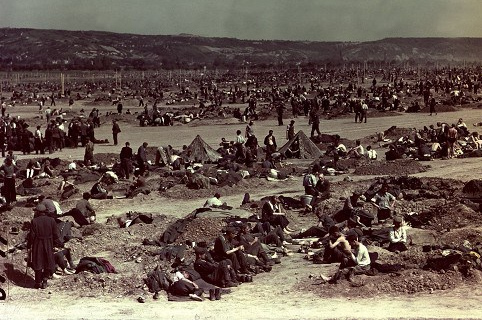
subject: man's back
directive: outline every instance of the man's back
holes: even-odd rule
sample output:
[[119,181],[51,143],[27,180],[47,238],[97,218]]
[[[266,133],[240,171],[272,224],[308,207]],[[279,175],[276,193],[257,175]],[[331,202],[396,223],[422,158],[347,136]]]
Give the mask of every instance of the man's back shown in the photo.
[[121,148],[120,159],[131,159],[133,154],[132,152],[132,148],[126,146],[126,147]]

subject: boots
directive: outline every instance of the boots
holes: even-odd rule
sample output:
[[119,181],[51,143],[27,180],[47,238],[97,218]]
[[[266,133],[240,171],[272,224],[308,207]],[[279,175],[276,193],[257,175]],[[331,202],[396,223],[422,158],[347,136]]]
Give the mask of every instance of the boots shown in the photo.
[[340,270],[338,270],[333,277],[329,280],[328,279],[328,283],[333,284],[337,284],[337,283],[340,278],[342,274]]
[[217,289],[214,289],[215,298],[216,300],[220,300],[221,298],[221,289],[219,288],[215,288]]
[[209,292],[209,300],[212,301],[216,300],[215,289],[210,289]]

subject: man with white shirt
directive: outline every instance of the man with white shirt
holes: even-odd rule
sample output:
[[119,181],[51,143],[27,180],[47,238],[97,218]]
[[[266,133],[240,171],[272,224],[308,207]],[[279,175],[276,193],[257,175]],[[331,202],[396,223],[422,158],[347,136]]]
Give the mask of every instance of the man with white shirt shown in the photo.
[[352,148],[347,152],[347,156],[353,156],[353,157],[358,159],[364,156],[365,155],[365,151],[362,145],[361,144],[360,140],[356,140],[356,146]]
[[334,284],[343,276],[345,276],[347,280],[351,282],[353,275],[364,274],[370,270],[371,264],[371,260],[369,255],[368,250],[362,243],[358,241],[358,236],[355,234],[349,234],[346,238],[352,249],[352,253],[351,257],[345,257],[341,263],[337,272],[328,282]]
[[403,220],[400,216],[394,217],[393,226],[390,230],[389,235],[390,244],[388,248],[389,251],[399,253],[408,250],[406,244],[407,240],[407,236],[405,228],[403,225]]
[[221,195],[219,193],[215,193],[214,197],[207,199],[203,207],[208,208],[218,208],[223,206],[223,204],[221,200],[220,199]]

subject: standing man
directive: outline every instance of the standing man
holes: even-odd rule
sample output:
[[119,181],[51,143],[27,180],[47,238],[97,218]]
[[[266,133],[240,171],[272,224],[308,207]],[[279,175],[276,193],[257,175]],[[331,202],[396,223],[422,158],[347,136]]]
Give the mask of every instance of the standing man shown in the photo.
[[295,120],[291,120],[289,125],[287,127],[287,131],[286,136],[287,140],[291,140],[295,135],[295,128],[294,126]]
[[52,274],[55,268],[54,249],[54,245],[57,247],[61,247],[58,228],[54,219],[46,215],[47,209],[44,204],[39,204],[34,210],[35,214],[33,219],[31,222],[31,227],[28,239],[28,247],[31,248],[30,260],[31,266],[35,272],[35,288],[39,289],[39,288],[43,289],[47,288],[47,280]]
[[278,102],[277,106],[276,107],[278,117],[278,125],[281,126],[283,125],[283,117],[284,107],[282,103],[283,102]]
[[112,130],[114,145],[117,145],[118,143],[118,135],[121,131],[120,127],[116,120],[112,120],[113,126],[112,125]]
[[52,115],[52,111],[49,105],[45,111],[44,110],[45,114],[47,123],[51,122],[50,121],[51,115]]
[[11,203],[16,201],[16,183],[15,179],[16,177],[16,173],[18,170],[17,166],[13,162],[12,157],[8,156],[7,157],[4,164],[0,167],[0,171],[4,172],[4,184],[2,190],[2,194],[5,198],[8,207],[10,208]]
[[121,169],[121,176],[126,177],[124,178],[129,179],[129,175],[131,171],[132,165],[132,159],[133,155],[132,148],[130,148],[130,143],[126,142],[124,147],[122,148],[120,153]]
[[143,176],[146,169],[147,157],[147,151],[146,149],[149,143],[145,142],[138,148],[137,156],[137,160],[139,168],[139,173],[142,177]]
[[253,125],[254,127],[254,122],[251,120],[247,126],[246,129],[245,135],[246,139],[251,138],[249,137],[254,136],[254,130]]
[[454,150],[455,144],[458,138],[458,132],[455,124],[452,124],[450,128],[448,130],[447,134],[448,154],[448,158],[452,158],[455,157],[455,153]]
[[275,137],[273,135],[273,130],[269,130],[269,134],[265,137],[264,142],[265,147],[266,145],[266,158],[267,160],[271,159],[271,154],[272,154],[277,151],[277,146]]
[[321,133],[319,128],[320,120],[319,116],[316,110],[313,110],[311,113],[310,120],[311,126],[312,124],[311,133],[311,137],[314,137],[314,133],[317,132],[318,136],[322,134]]
[[366,102],[367,101],[363,101],[361,105],[361,113],[360,122],[361,124],[364,118],[364,123],[368,122],[367,121],[368,105]]
[[431,117],[434,112],[437,115],[438,114],[435,109],[436,103],[436,101],[434,97],[432,97],[429,104],[430,106],[430,115]]
[[86,139],[85,147],[84,162],[84,164],[87,166],[93,164],[94,160],[94,144],[90,139],[88,136]]
[[396,202],[396,197],[388,192],[388,185],[384,184],[371,200],[372,204],[377,208],[377,213],[378,223],[392,217],[392,213],[394,209],[394,206]]

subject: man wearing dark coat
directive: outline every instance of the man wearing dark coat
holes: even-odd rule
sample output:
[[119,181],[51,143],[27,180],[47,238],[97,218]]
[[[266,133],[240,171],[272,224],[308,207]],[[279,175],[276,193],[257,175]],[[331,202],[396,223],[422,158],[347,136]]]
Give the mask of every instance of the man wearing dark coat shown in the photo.
[[118,144],[118,135],[121,131],[120,127],[116,120],[113,120],[112,123],[113,123],[112,130],[114,146]]
[[54,219],[46,215],[47,209],[44,204],[40,204],[34,210],[35,214],[33,219],[31,222],[31,227],[28,239],[28,245],[30,249],[30,260],[31,266],[35,272],[35,288],[40,288],[45,289],[47,286],[47,280],[52,274],[55,268],[54,249],[54,245],[57,247],[62,247],[59,237],[59,232],[56,223]]
[[140,175],[144,175],[145,169],[146,171],[147,155],[147,151],[146,149],[149,143],[145,142],[138,148],[137,156],[137,160],[139,168],[139,171]]
[[264,142],[265,147],[266,145],[266,159],[271,159],[271,154],[272,154],[277,151],[277,146],[275,137],[273,135],[273,130],[269,130],[269,134],[265,137]]
[[132,167],[132,163],[133,153],[132,148],[130,148],[130,143],[126,142],[124,147],[122,148],[120,153],[121,169],[121,176],[127,178],[125,179],[129,179],[129,175],[131,171]]

